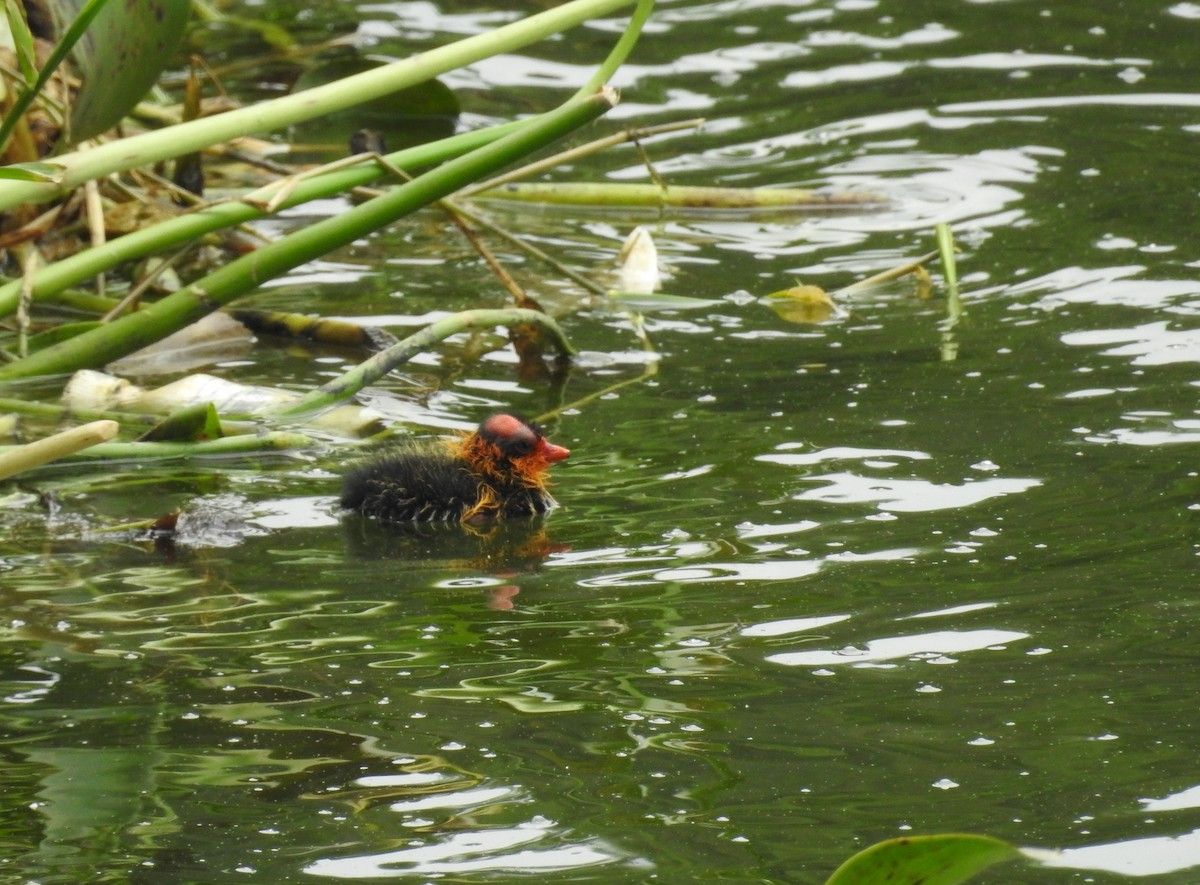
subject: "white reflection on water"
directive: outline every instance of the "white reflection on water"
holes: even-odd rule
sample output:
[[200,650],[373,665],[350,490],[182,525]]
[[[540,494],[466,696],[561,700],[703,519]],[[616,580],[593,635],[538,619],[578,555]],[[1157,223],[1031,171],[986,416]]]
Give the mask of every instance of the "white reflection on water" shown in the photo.
[[1155,447],[1183,443],[1193,443],[1200,442],[1200,420],[1183,419],[1170,422],[1169,429],[1163,428],[1143,430],[1130,428],[1115,428],[1109,431],[1086,435],[1085,439],[1089,442],[1100,443],[1118,443],[1128,445]]
[[810,631],[828,625],[849,619],[851,616],[847,614],[801,618],[791,618],[759,623],[745,627],[740,632],[741,636],[758,637],[771,637]]
[[1195,786],[1179,792],[1169,795],[1161,799],[1139,799],[1146,811],[1160,812],[1194,808],[1200,807],[1200,786]]
[[514,796],[515,790],[509,787],[499,787],[489,788],[479,787],[443,794],[434,795],[394,802],[388,806],[391,811],[406,813],[434,809],[478,807],[497,802],[511,800]]
[[247,522],[265,529],[304,528],[337,525],[338,519],[334,499],[328,496],[293,496],[293,497],[255,501],[254,506],[254,515],[248,518]]
[[[1022,492],[1041,484],[1039,480],[1011,478],[968,479],[962,485],[940,484],[918,479],[884,479],[847,472],[810,476],[803,480],[826,483],[822,487],[804,491],[792,497],[796,500],[815,500],[836,503],[863,503],[876,502],[880,510],[903,512],[921,512],[966,507],[995,497]],[[801,467],[833,461],[860,461],[867,467],[884,468],[895,466],[897,458],[921,461],[931,459],[929,454],[918,450],[880,449],[849,447],[832,447],[810,452],[782,452],[799,444],[786,444],[777,447],[777,453],[757,456],[755,461]],[[989,470],[995,467],[987,462]]]
[[774,581],[791,580],[813,575],[827,564],[860,561],[887,561],[904,560],[921,552],[911,547],[859,554],[845,550],[820,559],[779,559],[762,562],[724,562],[669,568],[640,569],[579,580],[580,586],[597,587],[650,585],[665,582],[691,583],[696,582],[759,581]]
[[[772,454],[757,456],[755,460],[764,462],[795,466],[817,464],[827,461],[905,458],[916,460],[927,460],[932,457],[927,453],[915,450],[876,449],[852,447],[830,447],[813,452],[789,454]],[[789,443],[776,447],[781,451],[799,445]]]
[[943,104],[938,110],[950,113],[1006,112],[1094,106],[1098,105],[1140,107],[1200,107],[1200,95],[1192,93],[1135,93],[1131,94],[1098,94],[1020,98]]
[[834,650],[820,650],[784,653],[767,656],[766,661],[791,666],[864,665],[898,658],[925,657],[979,650],[1030,637],[1028,633],[991,629],[968,631],[943,631],[899,637],[890,637],[868,641],[866,648],[851,647]]
[[803,520],[792,523],[776,524],[759,524],[748,521],[739,523],[736,527],[739,537],[744,540],[767,537],[773,537],[807,531],[820,527],[821,523],[810,520]]
[[[1123,345],[1102,351],[1104,355],[1121,356],[1132,356],[1131,365],[1160,365],[1185,362],[1200,362],[1200,329],[1168,329],[1168,320],[1148,323],[1125,329],[1092,330],[1063,334],[1060,339],[1067,345],[1088,346]],[[1189,284],[1189,289],[1195,290],[1194,284]]]
[[1055,852],[1036,849],[1023,849],[1026,853],[1046,866],[1075,869],[1107,871],[1132,876],[1159,875],[1188,869],[1200,865],[1200,829],[1175,837],[1151,837],[1069,849]]
[[568,870],[614,862],[621,856],[597,840],[542,849],[521,848],[549,836],[552,822],[537,817],[534,821],[514,827],[455,833],[432,844],[379,853],[340,858],[322,858],[308,865],[303,872],[316,876],[345,879],[390,878],[413,877],[487,871],[522,872]]
[[[1137,63],[1143,65],[1149,64],[1148,60],[1122,59],[1110,60],[1058,54],[1040,54],[983,53],[975,55],[907,62],[868,62],[832,67],[818,71],[798,71],[785,77],[781,85],[791,88],[811,88],[833,84],[893,78],[910,70],[926,67],[936,69],[1023,70],[1040,67],[1115,67]],[[928,42],[955,37],[955,32],[947,30],[924,31]]]
[[922,480],[896,480],[861,476],[850,473],[836,473],[807,478],[816,481],[823,481],[826,485],[794,495],[794,500],[813,500],[837,503],[855,503],[876,502],[881,510],[905,512],[922,512],[967,507],[996,497],[1023,492],[1042,483],[1037,479],[997,478],[967,481],[962,485],[940,484]]
[[[1088,304],[1102,306],[1138,307],[1150,309],[1177,310],[1179,299],[1197,295],[1198,285],[1190,280],[1152,280],[1134,278],[1147,270],[1142,264],[1085,268],[1077,267],[1060,268],[1008,288],[1007,295],[1017,297],[1033,293],[1044,293],[1030,306],[1042,311],[1053,311],[1071,304]],[[1099,343],[1085,339],[1097,333],[1083,332],[1062,336],[1066,344]],[[1078,340],[1067,340],[1077,336],[1085,336]]]
[[920,612],[898,618],[898,620],[947,616],[985,610],[997,607],[1000,603],[994,602],[980,602],[960,605],[926,612]]
[[816,573],[821,567],[821,561],[797,559],[793,560],[752,563],[715,563],[697,566],[657,569],[641,569],[579,580],[579,585],[587,587],[639,586],[670,582],[686,583],[708,581],[790,580],[809,576]]

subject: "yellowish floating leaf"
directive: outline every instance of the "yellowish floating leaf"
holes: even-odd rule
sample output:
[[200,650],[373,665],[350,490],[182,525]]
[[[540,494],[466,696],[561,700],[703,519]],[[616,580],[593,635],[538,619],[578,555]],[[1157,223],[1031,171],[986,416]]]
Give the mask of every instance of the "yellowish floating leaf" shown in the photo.
[[833,317],[843,317],[847,313],[836,304],[826,291],[815,285],[798,285],[765,296],[766,303],[783,319],[788,322],[813,324],[823,322]]

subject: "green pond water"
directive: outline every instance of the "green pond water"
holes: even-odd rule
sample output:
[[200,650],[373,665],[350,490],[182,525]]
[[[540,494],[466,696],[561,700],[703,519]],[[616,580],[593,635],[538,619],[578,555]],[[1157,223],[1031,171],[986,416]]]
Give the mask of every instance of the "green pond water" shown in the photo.
[[[585,272],[605,272],[634,222],[647,224],[669,270],[667,292],[712,300],[706,307],[647,312],[650,360],[623,316],[499,244],[498,252],[562,323],[581,355],[563,380],[521,380],[502,338],[456,339],[378,385],[365,400],[423,435],[471,425],[498,408],[538,414],[569,405],[547,428],[573,455],[554,470],[560,508],[539,524],[508,524],[491,533],[388,530],[337,514],[339,450],[204,463],[55,468],[8,485],[0,553],[0,779],[0,881],[16,883],[650,882],[818,883],[855,850],[890,836],[964,830],[1066,851],[1057,868],[997,867],[984,882],[1196,881],[1200,874],[1200,581],[1200,244],[1197,239],[1200,6],[1191,2],[663,2],[618,83],[624,100],[599,130],[708,116],[705,128],[648,142],[657,172],[677,184],[832,186],[886,195],[880,210],[762,217],[651,216],[499,209],[494,217]],[[379,322],[401,334],[448,310],[504,303],[499,287],[442,216],[429,212],[292,275],[254,303]],[[609,22],[451,76],[466,127],[546,108],[582,82],[617,33]],[[788,323],[759,299],[801,281],[833,290],[931,250],[936,222],[950,222],[961,246],[962,316],[952,323],[937,267],[930,299],[902,280],[845,298],[849,316],[817,324]],[[362,5],[358,33],[377,54],[401,56],[511,19],[502,6],[401,2]],[[205,370],[240,381],[310,388],[361,358],[262,341],[251,353]],[[192,527],[174,550],[98,531],[179,508]],[[647,181],[638,153],[623,147],[553,176]],[[248,6],[324,37],[348,7]],[[29,488],[55,495],[50,516]]]

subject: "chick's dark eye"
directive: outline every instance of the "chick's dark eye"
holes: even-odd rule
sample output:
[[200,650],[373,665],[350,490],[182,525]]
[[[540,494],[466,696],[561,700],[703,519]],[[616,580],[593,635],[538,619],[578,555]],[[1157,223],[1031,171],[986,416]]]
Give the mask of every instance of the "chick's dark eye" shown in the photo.
[[505,454],[512,458],[518,458],[530,454],[536,446],[536,439],[531,435],[522,434],[518,436],[509,438],[501,441],[500,445]]

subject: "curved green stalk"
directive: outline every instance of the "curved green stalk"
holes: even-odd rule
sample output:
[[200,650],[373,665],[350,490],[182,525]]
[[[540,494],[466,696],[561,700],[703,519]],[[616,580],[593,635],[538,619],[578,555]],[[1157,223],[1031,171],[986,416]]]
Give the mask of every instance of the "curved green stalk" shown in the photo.
[[463,184],[490,173],[551,142],[609,110],[616,101],[614,92],[606,89],[584,99],[572,99],[555,110],[522,125],[518,130],[491,144],[453,160],[339,216],[322,220],[238,259],[144,309],[0,367],[0,380],[69,372],[110,362],[172,333],[289,270],[354,241],[454,191]]
[[[500,28],[418,54],[386,66],[282,98],[101,145],[89,151],[64,155],[37,166],[55,171],[55,181],[0,181],[0,212],[22,203],[46,202],[66,193],[87,180],[192,152],[239,136],[270,131],[385,95],[496,54],[505,53],[628,5],[632,0],[575,0]],[[651,0],[639,0],[638,16],[648,13]],[[632,41],[626,34],[617,45],[626,54]]]
[[536,324],[549,333],[560,354],[571,355],[574,351],[558,324],[545,313],[529,309],[511,308],[507,309],[462,311],[437,321],[365,361],[346,373],[314,390],[297,401],[274,413],[274,417],[285,419],[292,418],[328,407],[352,395],[382,377],[420,352],[454,334],[470,329]]
[[[48,298],[121,263],[163,251],[211,232],[262,218],[269,214],[263,207],[241,200],[216,204],[125,235],[94,248],[84,250],[38,270],[33,277],[32,296],[35,301]],[[506,123],[497,126],[457,135],[429,144],[397,151],[386,158],[393,167],[404,169],[433,165],[493,141],[517,128],[520,123]],[[310,176],[296,181],[292,193],[276,207],[283,209],[370,183],[390,173],[377,162],[366,161],[360,164]],[[15,279],[0,286],[0,316],[7,316],[16,311],[23,280]],[[288,183],[286,179],[254,192],[252,196],[265,202]]]
[[654,0],[637,0],[637,6],[630,21],[618,42],[605,60],[579,91],[576,97],[580,97],[593,93],[611,80],[616,71],[627,58],[640,37],[641,31],[653,8]]

